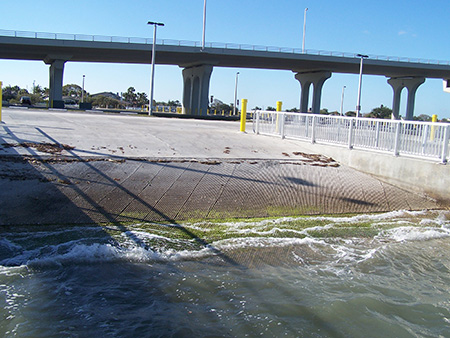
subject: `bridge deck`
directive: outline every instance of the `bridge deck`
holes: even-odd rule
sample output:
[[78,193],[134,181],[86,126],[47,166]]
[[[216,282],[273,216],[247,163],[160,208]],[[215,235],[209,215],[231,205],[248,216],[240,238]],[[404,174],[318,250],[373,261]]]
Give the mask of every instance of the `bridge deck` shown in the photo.
[[[177,45],[173,43],[167,44],[162,41],[156,46],[157,55],[156,63],[184,67],[206,64],[223,67],[250,68],[289,70],[296,72],[308,72],[322,70],[341,73],[352,73],[357,74],[359,70],[359,60],[354,54],[336,53],[328,53],[331,55],[322,55],[303,53],[298,53],[294,50],[269,48],[265,50],[253,50],[249,48],[243,48],[239,45],[228,45],[216,46],[212,44],[203,50],[195,45],[183,46],[181,42]],[[147,40],[143,39],[145,43],[128,41],[124,42],[106,41],[96,41],[78,40],[67,38],[56,38],[0,36],[0,58],[5,59],[36,60],[45,60],[50,61],[57,59],[78,62],[103,62],[149,64],[151,59],[151,45]],[[450,62],[443,63],[417,60],[380,58],[375,56],[364,61],[364,74],[383,75],[391,77],[414,76],[445,79],[450,78]]]

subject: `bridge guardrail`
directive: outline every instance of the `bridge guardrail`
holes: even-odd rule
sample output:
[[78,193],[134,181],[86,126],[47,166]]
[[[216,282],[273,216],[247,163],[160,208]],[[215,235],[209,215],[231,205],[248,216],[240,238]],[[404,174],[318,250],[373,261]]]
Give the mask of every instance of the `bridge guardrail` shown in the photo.
[[[55,33],[22,31],[4,30],[0,30],[0,36],[10,37],[44,39],[83,41],[87,41],[136,44],[152,44],[154,39],[148,38],[111,36],[79,34]],[[214,48],[238,50],[243,50],[260,51],[281,53],[294,54],[301,54],[325,56],[330,56],[348,58],[359,58],[357,53],[334,51],[308,49],[303,52],[301,48],[279,47],[231,43],[211,42],[207,42],[204,48]],[[450,65],[450,61],[427,59],[391,56],[369,55],[369,59],[373,60],[390,61],[412,63],[442,65]],[[197,47],[201,48],[202,44],[200,42],[184,40],[162,39],[157,39],[156,43],[162,45],[176,46]]]
[[255,111],[253,115],[253,131],[257,134],[275,135],[280,137],[304,140],[314,143],[330,144],[371,151],[378,151],[390,153],[396,156],[409,156],[447,163],[449,157],[450,123],[440,123],[409,121],[346,117],[314,114],[280,112],[266,111]]

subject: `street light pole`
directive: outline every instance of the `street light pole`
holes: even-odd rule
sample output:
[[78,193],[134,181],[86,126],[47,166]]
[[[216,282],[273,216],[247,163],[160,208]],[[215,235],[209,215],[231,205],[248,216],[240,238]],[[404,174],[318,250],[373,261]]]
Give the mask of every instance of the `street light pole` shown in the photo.
[[361,108],[361,94],[362,78],[363,66],[363,62],[364,58],[368,58],[368,55],[357,54],[357,56],[361,58],[360,65],[359,82],[358,89],[358,93],[356,111],[356,117],[358,118],[360,114]]
[[343,86],[342,90],[341,103],[340,111],[340,115],[343,116],[343,109],[344,95],[344,91],[346,87],[347,86]]
[[306,13],[308,10],[308,8],[305,8],[304,12],[304,16],[303,33],[302,49],[302,53],[306,52],[305,51],[305,42],[306,26]]
[[233,115],[236,115],[237,100],[237,96],[238,80],[238,75],[241,73],[237,72],[236,74],[235,85],[234,103],[233,111]]
[[149,25],[153,25],[154,29],[153,35],[152,48],[151,69],[151,83],[150,90],[149,111],[149,115],[153,115],[153,101],[154,83],[154,79],[155,59],[155,52],[156,38],[157,26],[164,26],[164,24],[163,23],[153,22],[149,21],[148,23]]
[[202,51],[205,47],[205,43],[206,25],[206,4],[207,0],[204,0],[203,13],[203,25],[202,42]]
[[82,82],[82,90],[81,97],[82,95],[81,99],[81,102],[84,103],[84,87],[85,79],[85,75],[83,75]]

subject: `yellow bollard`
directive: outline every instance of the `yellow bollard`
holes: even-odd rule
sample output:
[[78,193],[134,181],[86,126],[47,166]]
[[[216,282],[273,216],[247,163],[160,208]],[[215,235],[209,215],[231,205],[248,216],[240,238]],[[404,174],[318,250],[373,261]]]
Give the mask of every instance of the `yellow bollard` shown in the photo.
[[0,122],[2,122],[2,83],[0,80]]
[[241,109],[240,126],[240,130],[241,132],[245,132],[246,123],[247,107],[247,99],[242,99],[241,102]]
[[[431,127],[430,140],[433,141],[435,137],[435,127],[433,124]],[[432,116],[432,122],[435,123],[436,123],[438,119],[437,120],[437,116],[438,115],[434,114]]]
[[[282,108],[282,101],[277,101],[276,104],[276,110],[277,112],[281,112]],[[276,120],[276,129],[274,129],[278,132],[280,132],[279,123],[279,116],[277,113]]]
[[277,101],[276,104],[276,110],[277,112],[281,112],[282,110],[282,101]]

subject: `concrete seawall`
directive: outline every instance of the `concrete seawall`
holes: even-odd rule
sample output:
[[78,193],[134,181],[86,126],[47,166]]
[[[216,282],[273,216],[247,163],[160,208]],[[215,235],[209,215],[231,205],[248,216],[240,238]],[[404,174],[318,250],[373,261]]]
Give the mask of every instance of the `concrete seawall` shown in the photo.
[[379,152],[371,152],[354,149],[351,150],[343,147],[320,144],[312,144],[304,141],[303,147],[309,151],[320,153],[333,158],[340,163],[365,173],[373,175],[387,182],[406,189],[426,194],[438,200],[445,205],[450,205],[450,165],[426,160],[388,154]]

